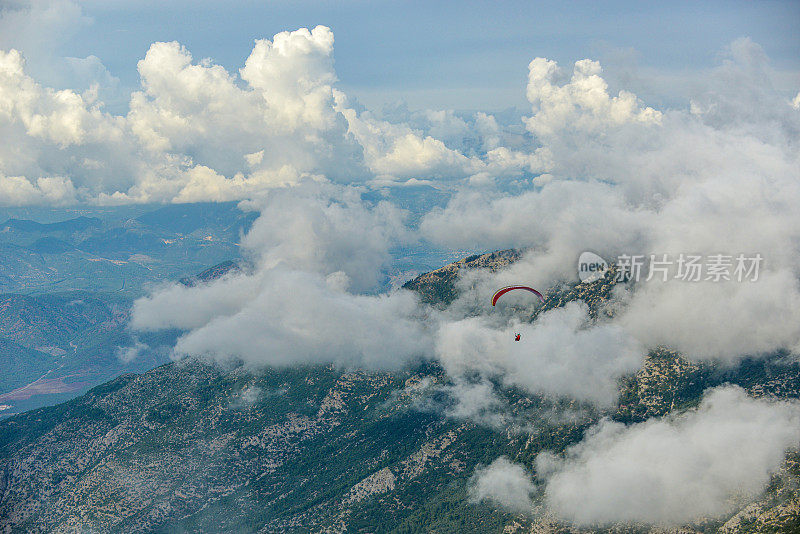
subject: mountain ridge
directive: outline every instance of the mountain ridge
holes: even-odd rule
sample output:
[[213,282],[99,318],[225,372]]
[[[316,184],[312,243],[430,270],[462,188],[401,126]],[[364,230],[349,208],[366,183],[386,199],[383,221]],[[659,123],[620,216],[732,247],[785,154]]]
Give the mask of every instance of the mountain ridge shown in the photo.
[[[470,503],[468,491],[474,469],[504,455],[529,467],[538,453],[547,449],[557,454],[582,439],[586,429],[604,416],[623,422],[641,421],[695,407],[705,389],[722,384],[738,384],[752,395],[796,398],[800,389],[800,366],[785,363],[780,354],[763,360],[747,360],[728,370],[689,362],[673,351],[661,349],[649,353],[641,370],[621,381],[619,402],[607,413],[563,399],[529,394],[513,388],[498,388],[510,411],[506,423],[493,426],[448,416],[447,375],[434,363],[394,372],[370,373],[320,365],[280,369],[223,368],[191,360],[170,363],[139,375],[125,374],[70,402],[21,414],[0,423],[0,527],[8,531],[67,531],[71,530],[281,532],[287,531],[454,532],[727,532],[788,532],[800,523],[799,501],[800,465],[797,454],[790,454],[761,499],[722,518],[705,520],[677,529],[630,524],[576,530],[545,515],[514,514],[491,503]],[[599,312],[614,283],[610,278],[548,294],[545,306],[556,307],[581,299]],[[458,274],[417,278],[418,291],[430,294],[451,295]],[[464,259],[442,272],[449,273],[492,259],[492,253]],[[557,422],[551,415],[566,406],[577,408],[577,419]],[[521,422],[540,431],[532,435],[520,429]]]

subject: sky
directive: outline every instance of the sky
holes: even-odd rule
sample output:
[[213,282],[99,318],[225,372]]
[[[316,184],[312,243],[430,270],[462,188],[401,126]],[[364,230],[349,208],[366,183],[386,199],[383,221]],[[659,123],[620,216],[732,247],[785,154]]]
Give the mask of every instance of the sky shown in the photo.
[[[713,67],[722,47],[740,37],[748,36],[762,46],[777,69],[785,74],[787,89],[800,78],[800,37],[796,29],[800,14],[798,2],[602,2],[418,2],[216,2],[92,1],[79,3],[80,13],[28,27],[24,32],[0,25],[0,45],[21,47],[28,55],[33,75],[55,86],[71,86],[68,79],[48,75],[46,66],[36,66],[36,54],[83,58],[94,55],[127,90],[139,84],[135,66],[153,42],[178,40],[198,58],[209,57],[229,70],[240,68],[255,39],[268,38],[281,31],[324,24],[332,29],[336,37],[336,69],[342,89],[373,109],[402,100],[413,109],[432,108],[497,110],[526,104],[523,90],[525,68],[532,57],[542,56],[561,62],[587,57],[600,60],[621,79],[634,78],[636,93],[675,105],[692,90],[675,77],[695,76]],[[4,2],[7,11],[26,2]]]
[[[621,378],[642,369],[651,350],[667,346],[691,362],[733,366],[747,358],[800,358],[800,81],[797,3],[602,3],[536,4],[495,3],[462,5],[399,3],[275,4],[85,3],[57,0],[7,6],[0,19],[0,178],[0,206],[117,206],[151,202],[235,201],[260,215],[242,241],[245,268],[202,286],[157,286],[133,305],[131,329],[142,331],[177,328],[184,332],[173,349],[174,357],[240,363],[257,368],[315,363],[370,370],[399,368],[424,360],[436,362],[447,374],[452,416],[494,425],[511,417],[497,390],[512,386],[547,399],[564,399],[612,415]],[[630,425],[595,419],[581,442],[560,456],[543,452],[531,466],[501,458],[476,472],[471,497],[528,511],[533,493],[562,519],[579,525],[623,521],[687,523],[701,516],[724,516],[733,497],[755,498],[800,437],[800,404],[751,396],[735,387],[707,390],[698,408]],[[577,282],[577,258],[588,250],[612,263],[623,254],[670,260],[664,275],[619,284],[596,318],[581,301],[547,311],[531,322],[515,310],[531,305],[513,294],[497,308],[488,303],[496,288],[524,282],[545,292]],[[384,290],[393,252],[409,245],[484,252],[513,247],[523,252],[518,262],[495,272],[472,270],[460,278],[459,297],[443,310],[425,305],[409,290]],[[763,258],[756,277],[730,276],[737,258]],[[680,275],[683,255],[698,255],[705,270],[697,281]],[[621,507],[609,495],[639,496],[667,492],[654,503]],[[684,469],[709,457],[737,459],[738,471],[712,461],[699,473]],[[749,436],[771,437],[739,448]],[[422,198],[413,214],[402,206]]]

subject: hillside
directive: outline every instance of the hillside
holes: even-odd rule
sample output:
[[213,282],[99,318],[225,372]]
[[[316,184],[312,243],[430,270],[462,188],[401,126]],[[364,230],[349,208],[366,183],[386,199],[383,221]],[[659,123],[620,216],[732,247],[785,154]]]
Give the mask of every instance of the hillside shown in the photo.
[[[253,372],[244,368],[222,369],[196,362],[169,363],[140,375],[126,374],[62,405],[31,411],[0,422],[0,530],[9,532],[136,531],[315,532],[574,532],[548,517],[514,514],[487,503],[470,504],[467,490],[475,467],[503,455],[528,466],[543,449],[558,452],[581,439],[584,430],[604,415],[627,423],[697,405],[704,389],[728,382],[738,384],[755,396],[799,397],[800,365],[783,361],[779,355],[725,369],[688,362],[672,351],[660,350],[650,354],[643,369],[621,382],[619,404],[604,414],[568,400],[527,394],[509,387],[501,390],[513,411],[507,419],[489,426],[447,416],[449,401],[442,388],[448,379],[433,363],[394,373],[369,373],[319,366]],[[792,455],[761,500],[725,518],[689,526],[679,532],[791,532],[800,525],[800,457]],[[493,268],[517,260],[518,252],[505,251],[465,259],[406,284],[433,304],[455,296],[454,282],[462,268]],[[547,295],[547,309],[578,299],[587,301],[596,313],[610,292],[612,277]],[[610,532],[648,532],[650,526],[608,527]],[[573,418],[553,418],[556,408],[573,408]],[[538,429],[533,433],[524,431],[522,424]]]
[[0,294],[0,406],[0,417],[68,400],[124,372],[141,372],[168,361],[165,351],[152,350],[129,362],[119,357],[119,350],[145,343],[154,349],[174,342],[175,332],[147,333],[135,336],[127,329],[131,300],[116,293],[70,291],[42,295]]

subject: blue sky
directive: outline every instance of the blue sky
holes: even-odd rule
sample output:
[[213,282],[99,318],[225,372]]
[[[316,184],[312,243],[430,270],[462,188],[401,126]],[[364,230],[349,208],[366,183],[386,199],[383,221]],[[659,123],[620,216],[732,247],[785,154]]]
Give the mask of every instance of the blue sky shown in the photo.
[[[60,79],[43,56],[98,57],[113,76],[119,79],[122,94],[139,84],[136,66],[152,42],[178,40],[197,58],[209,57],[234,72],[246,59],[256,38],[270,38],[280,31],[325,24],[334,31],[336,69],[342,89],[375,110],[387,102],[406,101],[411,108],[499,109],[526,105],[524,91],[527,63],[539,55],[567,65],[580,58],[601,59],[610,85],[621,84],[656,104],[679,104],[688,93],[693,78],[717,63],[724,47],[739,37],[749,36],[765,49],[789,94],[800,85],[800,2],[422,2],[237,2],[233,5],[219,2],[90,1],[79,3],[83,17],[51,15],[51,20],[38,23],[34,19],[24,33],[9,27],[8,20],[0,27],[0,46],[22,48],[34,77],[52,85],[75,86],[76,81]],[[14,9],[25,3],[12,2],[4,7]]]

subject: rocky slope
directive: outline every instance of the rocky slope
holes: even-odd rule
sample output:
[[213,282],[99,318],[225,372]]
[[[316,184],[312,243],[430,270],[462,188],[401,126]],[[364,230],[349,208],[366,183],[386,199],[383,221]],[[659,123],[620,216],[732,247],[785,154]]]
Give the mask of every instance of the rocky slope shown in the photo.
[[441,268],[420,275],[404,284],[403,288],[418,292],[422,301],[428,304],[439,306],[445,306],[451,303],[457,296],[455,283],[461,270],[478,269],[486,269],[493,272],[503,268],[518,260],[522,254],[518,251],[513,249],[509,249],[481,255],[473,255],[447,265]]
[[[475,467],[503,455],[529,466],[542,450],[558,451],[581,439],[583,431],[603,414],[625,422],[638,421],[696,405],[703,389],[727,382],[737,383],[756,396],[797,397],[800,390],[800,368],[779,358],[744,362],[738,368],[724,370],[685,361],[672,351],[660,350],[649,355],[643,369],[622,381],[619,405],[606,414],[564,400],[531,395],[507,388],[502,393],[512,412],[489,426],[445,416],[450,402],[442,389],[447,379],[432,363],[396,373],[367,373],[318,366],[253,372],[243,368],[222,369],[196,362],[171,363],[140,375],[125,375],[67,403],[19,415],[0,423],[0,532],[149,531],[210,532],[575,532],[549,517],[512,514],[488,503],[470,504],[467,487]],[[800,458],[792,454],[761,500],[722,519],[688,526],[679,532],[793,532],[800,524]],[[516,260],[518,253],[511,251],[469,258],[407,284],[431,302],[454,295],[453,284],[461,268],[492,268]],[[547,308],[577,299],[585,299],[596,313],[608,313],[604,305],[613,284],[611,278],[547,295]],[[611,532],[667,532],[642,525],[604,528]],[[570,407],[576,415],[570,419],[551,417],[555,410]],[[525,425],[539,429],[535,434],[524,431]]]

